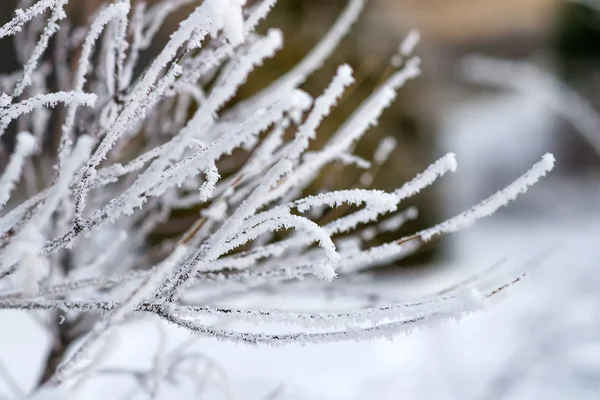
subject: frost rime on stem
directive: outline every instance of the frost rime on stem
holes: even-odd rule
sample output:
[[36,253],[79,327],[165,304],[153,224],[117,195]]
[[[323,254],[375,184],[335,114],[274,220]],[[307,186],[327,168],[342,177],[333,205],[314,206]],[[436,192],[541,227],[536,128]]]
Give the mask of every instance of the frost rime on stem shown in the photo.
[[20,177],[26,158],[32,154],[33,154],[36,148],[36,139],[28,132],[22,132],[17,135],[17,143],[15,151],[12,155],[9,163],[4,172],[0,178],[0,211],[9,199],[11,191],[13,190]]
[[454,217],[436,226],[419,233],[419,236],[426,241],[439,234],[455,232],[472,224],[477,220],[491,215],[500,208],[507,205],[509,202],[514,200],[518,195],[526,192],[528,188],[536,183],[550,171],[554,168],[555,158],[550,154],[545,154],[542,159],[531,168],[528,172],[508,186],[469,210]]

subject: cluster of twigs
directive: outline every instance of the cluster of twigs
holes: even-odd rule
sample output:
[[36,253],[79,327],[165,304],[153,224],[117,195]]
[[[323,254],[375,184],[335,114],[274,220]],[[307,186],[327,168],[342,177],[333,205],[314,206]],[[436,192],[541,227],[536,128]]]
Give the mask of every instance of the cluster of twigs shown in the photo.
[[[398,89],[419,75],[419,59],[412,54],[417,42],[412,34],[399,48],[392,72],[319,150],[307,152],[320,124],[353,81],[351,66],[341,64],[328,87],[315,99],[299,87],[321,66],[358,17],[364,1],[352,0],[323,39],[296,67],[253,96],[230,106],[230,101],[252,71],[282,46],[282,33],[272,28],[264,36],[254,31],[276,0],[262,0],[245,7],[242,0],[204,0],[179,26],[149,65],[139,65],[140,53],[149,47],[166,17],[192,0],[163,1],[149,7],[142,2],[119,0],[101,6],[88,27],[70,27],[65,10],[68,0],[41,0],[15,12],[15,17],[0,28],[0,38],[15,37],[23,70],[0,77],[0,134],[13,135],[16,143],[0,181],[0,208],[9,205],[0,218],[0,309],[49,310],[64,314],[64,322],[54,326],[57,338],[42,383],[55,387],[92,367],[86,361],[110,329],[141,313],[150,313],[197,334],[241,343],[277,345],[363,339],[393,335],[451,318],[479,308],[504,285],[495,274],[414,303],[399,303],[334,313],[301,313],[270,309],[246,309],[211,306],[209,298],[222,298],[267,287],[288,291],[310,282],[314,291],[322,291],[337,276],[340,286],[359,272],[404,257],[435,236],[455,231],[491,214],[523,192],[553,167],[553,157],[548,155],[514,183],[460,215],[395,242],[366,248],[367,239],[380,232],[395,229],[416,213],[414,209],[402,210],[401,203],[457,167],[453,154],[446,155],[396,191],[349,189],[302,197],[302,193],[324,166],[337,161],[367,169],[372,163],[353,154],[356,143],[394,100]],[[148,236],[176,210],[204,205],[198,221],[174,243],[149,244]],[[251,155],[239,170],[221,178],[218,163],[240,148]],[[223,317],[260,324],[264,332],[240,331],[216,327],[211,321]],[[313,222],[327,210],[348,205],[353,206],[321,226]],[[274,323],[292,324],[294,331],[272,335],[265,327]],[[388,140],[374,157],[379,166],[389,154]],[[42,151],[45,143],[58,132],[57,149]],[[84,338],[68,358],[65,349],[77,338]],[[160,246],[161,261],[153,262],[146,256]],[[275,231],[292,231],[275,237]],[[51,43],[54,52],[45,57]],[[50,128],[60,120],[57,132]]]

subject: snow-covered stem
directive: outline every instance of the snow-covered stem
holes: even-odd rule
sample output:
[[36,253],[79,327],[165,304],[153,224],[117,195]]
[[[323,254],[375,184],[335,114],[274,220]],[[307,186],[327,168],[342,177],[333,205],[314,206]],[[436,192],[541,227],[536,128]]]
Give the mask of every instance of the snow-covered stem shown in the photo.
[[[93,22],[87,35],[84,42],[78,64],[77,72],[75,76],[74,89],[81,92],[86,82],[86,76],[90,68],[90,57],[95,44],[102,32],[105,26],[114,18],[125,18],[129,10],[129,4],[126,2],[118,2],[110,5],[104,10],[100,14]],[[59,153],[59,163],[58,168],[61,167],[65,156],[70,152],[71,142],[71,131],[75,122],[75,118],[77,109],[77,104],[73,104],[69,109],[62,130]]]
[[[298,87],[303,84],[310,75],[322,66],[324,62],[335,50],[342,39],[347,35],[351,28],[358,18],[364,6],[364,0],[349,0],[347,5],[340,15],[338,19],[328,32],[302,61],[274,83],[257,95],[255,101],[261,102],[273,95],[279,91],[286,91]],[[241,105],[237,109],[242,110],[245,105]]]
[[21,175],[26,158],[35,152],[36,142],[34,137],[28,132],[22,132],[17,135],[17,145],[9,163],[0,178],[0,211],[9,199],[11,191],[13,190]]
[[32,75],[38,64],[40,59],[47,47],[50,39],[59,29],[59,21],[65,18],[67,13],[63,10],[69,0],[57,0],[49,20],[45,27],[41,37],[35,47],[27,63],[23,69],[23,74],[20,80],[16,85],[12,95],[15,98],[20,97],[27,86],[31,85]]
[[491,215],[500,208],[505,206],[510,202],[517,198],[518,195],[524,193],[533,185],[553,169],[555,161],[554,157],[550,154],[545,154],[541,160],[532,167],[529,171],[505,188],[496,193],[472,208],[442,223],[418,233],[419,237],[426,241],[437,235],[445,233],[455,232],[472,224],[477,220]]
[[11,36],[21,31],[23,25],[32,19],[46,11],[46,10],[56,6],[57,0],[40,0],[33,5],[25,10],[15,10],[15,17],[1,27],[0,28],[0,39],[1,39],[7,36]]
[[47,94],[39,94],[26,100],[0,108],[0,136],[4,133],[10,122],[25,114],[29,113],[40,107],[48,107],[53,108],[59,103],[63,103],[66,105],[81,105],[91,107],[95,104],[97,98],[96,94],[71,91],[69,92],[59,92]]

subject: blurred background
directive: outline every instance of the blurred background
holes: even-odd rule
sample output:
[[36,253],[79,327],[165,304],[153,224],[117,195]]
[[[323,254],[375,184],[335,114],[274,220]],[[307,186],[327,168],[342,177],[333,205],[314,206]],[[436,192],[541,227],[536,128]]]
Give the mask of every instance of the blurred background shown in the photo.
[[[390,135],[398,141],[394,151],[373,177],[370,187],[390,190],[401,185],[448,151],[458,154],[459,171],[410,201],[420,209],[419,218],[378,241],[403,236],[465,209],[510,183],[548,152],[555,153],[557,170],[523,197],[476,228],[438,241],[413,257],[389,267],[402,270],[397,279],[380,283],[377,290],[399,299],[434,291],[479,272],[500,261],[519,267],[534,265],[536,273],[516,289],[510,299],[484,316],[472,317],[462,323],[388,342],[354,345],[334,345],[323,348],[250,349],[199,340],[198,347],[219,361],[233,375],[229,384],[240,398],[410,399],[600,399],[600,290],[597,247],[600,240],[600,110],[600,0],[368,0],[365,12],[333,57],[303,87],[313,95],[321,92],[341,62],[354,67],[357,84],[319,131],[315,145],[319,146],[385,77],[400,42],[412,28],[422,35],[416,54],[422,57],[423,76],[404,87],[392,107],[358,145],[356,153],[370,160],[381,139]],[[275,26],[284,32],[285,48],[255,72],[239,94],[240,98],[251,95],[298,62],[326,32],[346,4],[346,0],[280,0],[262,29]],[[310,190],[360,187],[362,170],[332,164]],[[11,72],[20,66],[10,41],[0,41],[1,73]],[[96,0],[71,0],[73,23],[83,25]],[[188,215],[176,215],[157,233],[157,237],[172,236],[187,228]],[[129,345],[126,357],[132,360],[147,352],[146,341]],[[15,1],[0,1],[1,22],[9,20]],[[277,381],[294,390],[268,397]],[[18,345],[6,357],[23,357]],[[170,32],[167,28],[155,45],[159,48]],[[184,333],[174,330],[173,337],[181,338]],[[171,29],[182,15],[174,15]],[[228,398],[217,390],[214,398]],[[139,327],[142,337],[147,328]]]
[[[515,219],[517,224],[538,217],[565,222],[573,214],[596,208],[599,165],[600,122],[595,110],[600,108],[598,73],[600,50],[600,15],[597,1],[527,0],[369,0],[361,18],[334,56],[305,86],[308,91],[317,95],[325,86],[337,65],[347,61],[355,70],[357,85],[319,132],[322,141],[389,72],[390,61],[400,42],[411,29],[417,29],[422,37],[416,52],[423,60],[423,76],[402,88],[392,108],[384,114],[379,124],[357,145],[357,154],[369,158],[381,138],[392,135],[397,141],[397,147],[375,176],[372,186],[388,190],[399,186],[446,152],[455,152],[458,157],[459,169],[457,173],[421,193],[408,204],[419,207],[420,217],[398,235],[414,231],[471,206],[514,180],[547,152],[555,153],[558,166],[548,181],[500,213],[500,218]],[[265,26],[278,26],[284,31],[285,48],[253,76],[259,86],[262,77],[291,68],[318,41],[346,4],[345,0],[285,0],[278,3]],[[436,242],[410,259],[396,264],[425,266],[452,259],[451,238]],[[343,174],[325,170],[323,180],[332,174],[335,187],[348,187],[358,180],[361,171],[345,168]],[[494,62],[484,63],[481,57],[491,58]]]
[[[512,181],[548,151],[554,153],[558,161],[550,194],[542,188],[503,211],[507,216],[516,215],[526,218],[532,215],[561,213],[592,206],[586,196],[573,196],[572,182],[589,189],[600,164],[600,135],[593,123],[600,123],[594,110],[600,103],[597,67],[600,55],[600,16],[596,0],[369,0],[360,19],[333,57],[302,87],[315,96],[326,87],[338,64],[348,63],[355,69],[356,83],[331,116],[323,122],[313,146],[319,147],[349,115],[392,71],[390,62],[403,38],[413,29],[420,31],[421,41],[416,52],[422,59],[423,76],[402,88],[392,107],[385,112],[379,124],[357,144],[356,154],[370,160],[384,137],[394,137],[397,146],[383,165],[370,172],[372,179],[366,183],[361,169],[339,163],[328,166],[308,190],[313,193],[323,190],[356,187],[372,187],[387,190],[395,189],[447,152],[457,153],[460,171],[409,200],[404,206],[418,206],[420,216],[396,231],[373,239],[380,242],[396,239],[431,225],[476,203]],[[256,92],[300,61],[332,25],[346,4],[346,0],[280,0],[261,28],[277,27],[284,32],[285,47],[256,71],[231,104]],[[415,255],[392,266],[426,266],[450,256],[446,238],[425,247]],[[172,237],[186,230],[196,217],[196,209],[175,211],[170,220],[156,232],[156,240]],[[70,1],[68,10],[73,29],[84,26],[102,0]],[[170,17],[154,45],[142,57],[149,62],[165,42],[176,25],[199,1],[192,2]],[[0,41],[0,74],[15,71],[20,65],[19,54],[11,40]],[[513,64],[483,65],[477,63],[474,71],[465,64],[465,58],[473,55],[492,57]],[[30,0],[5,0],[0,5],[0,19],[8,21],[16,4],[25,6]],[[5,143],[2,161],[6,161],[12,140],[9,133],[3,137]],[[569,101],[573,94],[590,109]],[[56,143],[46,144],[51,152]],[[477,77],[487,75],[487,81]]]

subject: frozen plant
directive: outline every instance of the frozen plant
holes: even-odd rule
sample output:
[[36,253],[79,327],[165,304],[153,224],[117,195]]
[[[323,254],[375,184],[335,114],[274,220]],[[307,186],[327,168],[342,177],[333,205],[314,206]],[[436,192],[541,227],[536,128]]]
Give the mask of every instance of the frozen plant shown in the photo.
[[[192,334],[254,345],[265,344],[316,343],[389,337],[485,307],[489,299],[520,276],[521,272],[507,271],[501,276],[485,276],[446,293],[408,304],[396,303],[339,312],[293,312],[280,309],[244,309],[213,306],[217,300],[263,290],[326,291],[332,279],[341,287],[359,272],[408,256],[422,243],[467,226],[503,207],[552,169],[554,157],[547,155],[514,183],[460,215],[395,242],[369,247],[364,244],[378,231],[393,230],[416,214],[414,209],[402,210],[401,203],[457,167],[453,153],[445,156],[395,191],[348,189],[303,197],[303,191],[327,164],[341,162],[368,168],[371,163],[353,154],[355,145],[395,99],[397,90],[420,74],[418,57],[412,55],[419,35],[412,33],[393,59],[394,72],[366,99],[320,150],[307,151],[320,125],[353,82],[352,67],[342,64],[321,95],[314,98],[299,88],[325,61],[358,17],[364,1],[350,0],[334,26],[297,66],[250,98],[229,104],[250,73],[282,46],[282,35],[276,28],[260,35],[254,30],[276,1],[204,0],[181,22],[149,65],[140,65],[141,53],[149,47],[167,17],[193,0],[168,0],[149,6],[141,1],[117,0],[101,4],[87,27],[71,27],[66,11],[68,0],[23,1],[13,19],[0,28],[0,38],[14,37],[22,70],[1,77],[0,134],[16,143],[0,180],[0,308],[18,310],[47,310],[45,321],[54,339],[37,390],[76,388],[99,368],[100,346],[114,328],[146,314],[188,329]],[[157,244],[148,237],[176,209],[202,208],[198,220],[178,239]],[[226,329],[214,323],[224,317],[257,324],[258,331]],[[353,208],[322,226],[313,217],[329,209],[349,205]],[[248,160],[234,170],[219,169],[223,160],[234,159],[233,151],[246,151]],[[381,165],[395,143],[387,138],[373,160]],[[282,333],[269,333],[282,322],[293,327]]]

